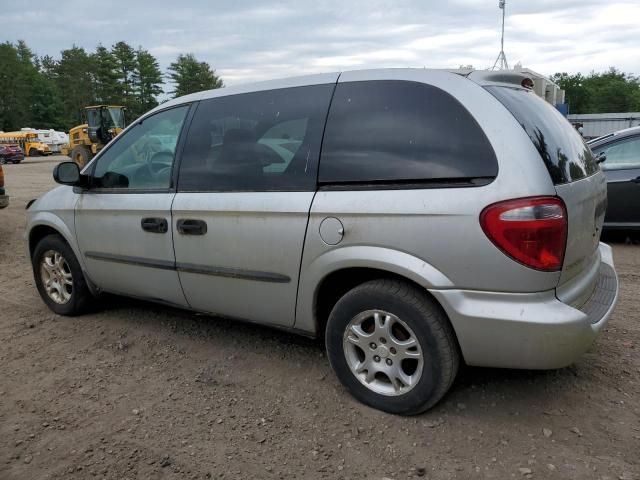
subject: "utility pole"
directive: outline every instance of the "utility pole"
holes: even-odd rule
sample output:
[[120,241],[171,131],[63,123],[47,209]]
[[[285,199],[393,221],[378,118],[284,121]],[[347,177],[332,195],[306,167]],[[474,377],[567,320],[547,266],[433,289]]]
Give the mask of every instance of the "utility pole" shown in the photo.
[[505,6],[506,0],[499,0],[499,7],[502,11],[502,18],[501,41],[501,49],[499,54],[491,70],[501,69],[509,69],[509,68],[506,56],[504,52],[504,35],[505,13]]

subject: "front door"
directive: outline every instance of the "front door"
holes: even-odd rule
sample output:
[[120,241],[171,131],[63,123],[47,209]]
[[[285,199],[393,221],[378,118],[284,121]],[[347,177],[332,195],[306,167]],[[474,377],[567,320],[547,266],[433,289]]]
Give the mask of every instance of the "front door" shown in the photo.
[[274,90],[215,98],[201,102],[191,124],[181,161],[177,194],[173,206],[173,230],[177,269],[188,302],[195,309],[268,324],[292,326],[295,319],[295,306],[301,257],[310,209],[316,187],[317,166],[323,127],[335,83]]
[[606,159],[601,166],[607,178],[608,192],[608,205],[605,220],[605,226],[614,227],[621,227],[640,226],[640,136],[620,140],[605,146],[594,148],[594,154],[606,154]]
[[89,190],[82,194],[76,208],[76,229],[78,241],[91,280],[100,288],[107,291],[160,301],[181,306],[187,306],[175,268],[171,223],[171,204],[176,192],[172,185],[172,170],[177,143],[189,105],[165,110],[144,119],[133,126],[104,151],[90,168],[92,172]]

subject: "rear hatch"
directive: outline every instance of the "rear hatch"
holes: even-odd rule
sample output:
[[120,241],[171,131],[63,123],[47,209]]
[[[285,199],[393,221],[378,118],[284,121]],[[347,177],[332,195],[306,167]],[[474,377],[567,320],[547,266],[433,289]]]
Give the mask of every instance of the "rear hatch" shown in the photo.
[[503,86],[484,86],[487,90],[509,110],[527,133],[540,155],[555,186],[557,194],[565,203],[568,217],[568,233],[566,250],[557,294],[561,300],[579,307],[587,300],[595,287],[600,261],[598,246],[606,208],[607,183],[589,148],[574,127],[551,105],[528,89]]

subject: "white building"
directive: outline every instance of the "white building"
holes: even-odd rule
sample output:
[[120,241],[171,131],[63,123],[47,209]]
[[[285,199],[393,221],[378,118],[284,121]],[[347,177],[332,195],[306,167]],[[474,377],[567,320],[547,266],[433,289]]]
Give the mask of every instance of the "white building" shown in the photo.
[[[524,74],[531,78],[534,83],[533,91],[539,96],[554,106],[565,103],[565,91],[560,88],[559,86],[543,75],[527,68],[523,68],[521,64],[517,63],[512,70],[505,70]],[[475,70],[470,64],[469,66],[462,66],[458,69],[447,70],[458,73],[467,74]]]
[[59,152],[62,145],[68,144],[69,140],[68,134],[50,129],[38,129],[28,127],[24,128],[21,128],[21,131],[25,131],[34,132],[38,134],[38,138],[40,142],[47,144],[50,148],[52,152]]
[[545,76],[527,68],[522,67],[519,63],[514,66],[514,71],[523,73],[530,77],[534,83],[534,87],[533,89],[536,94],[553,105],[564,104],[565,102],[565,91],[561,89],[558,85]]

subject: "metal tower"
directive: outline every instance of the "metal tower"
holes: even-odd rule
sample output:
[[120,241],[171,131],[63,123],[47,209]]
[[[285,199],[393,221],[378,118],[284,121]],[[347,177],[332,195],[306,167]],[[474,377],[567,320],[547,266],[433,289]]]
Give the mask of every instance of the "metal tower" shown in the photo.
[[505,6],[506,0],[499,0],[499,7],[502,11],[502,19],[501,42],[501,49],[499,54],[491,70],[501,69],[509,69],[509,68],[506,56],[504,52],[504,34],[505,12]]

